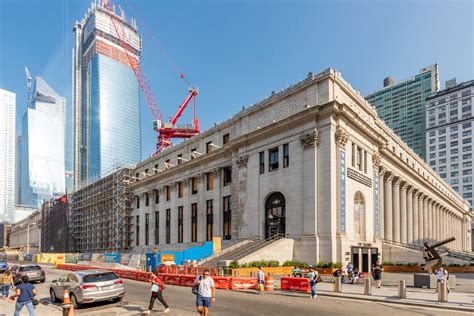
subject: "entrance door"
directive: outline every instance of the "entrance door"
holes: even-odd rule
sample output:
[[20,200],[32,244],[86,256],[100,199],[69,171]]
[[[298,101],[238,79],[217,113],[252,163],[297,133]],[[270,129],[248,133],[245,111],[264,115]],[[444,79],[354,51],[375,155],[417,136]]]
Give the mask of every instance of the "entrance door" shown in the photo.
[[270,195],[267,199],[265,203],[265,240],[279,234],[285,234],[286,227],[285,222],[285,213],[286,215],[285,206],[285,199],[283,195],[279,192],[275,192]]
[[367,248],[362,248],[362,268],[361,272],[369,272],[369,249]]
[[360,248],[358,247],[352,247],[352,260],[353,268],[356,269],[360,269],[359,258],[359,254]]

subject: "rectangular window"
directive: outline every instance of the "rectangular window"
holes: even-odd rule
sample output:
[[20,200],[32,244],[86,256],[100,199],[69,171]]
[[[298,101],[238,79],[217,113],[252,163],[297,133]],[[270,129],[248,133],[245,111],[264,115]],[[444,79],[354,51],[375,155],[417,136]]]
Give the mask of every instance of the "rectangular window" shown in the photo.
[[170,209],[166,209],[166,244],[170,244],[171,242],[171,230],[170,232],[171,224],[171,211]]
[[472,165],[472,161],[467,161],[462,163],[464,169],[464,167],[471,167]]
[[154,173],[157,174],[159,169],[159,165],[157,164],[155,164],[154,169]]
[[155,204],[158,204],[159,202],[159,192],[156,188],[154,191],[155,199]]
[[178,182],[178,198],[182,198],[184,193],[184,187],[183,182]]
[[136,246],[139,246],[140,244],[140,217],[138,214],[136,217]]
[[206,153],[210,153],[212,150],[212,141],[208,142],[206,144]]
[[178,154],[177,157],[177,165],[180,165],[182,162],[182,154]]
[[459,150],[456,148],[455,149],[451,149],[450,153],[453,154],[457,154]]
[[463,141],[463,144],[470,144],[472,140],[470,139],[472,138],[465,138],[467,139],[463,139],[462,143]]
[[171,195],[171,191],[169,186],[165,186],[165,189],[166,201],[170,201]]
[[454,171],[452,172],[451,173],[451,177],[455,177],[459,176],[459,172],[458,171]]
[[191,203],[191,242],[197,242],[197,222],[198,216],[197,211],[198,211],[197,207],[197,203],[193,203],[192,205]]
[[287,168],[289,165],[289,144],[284,144],[283,147],[283,168]]
[[450,144],[451,148],[452,147],[458,146],[458,141],[452,141]]
[[159,243],[159,211],[156,211],[155,214],[155,225],[154,238],[154,242],[157,246]]
[[264,156],[264,152],[260,152],[259,155],[259,160],[260,174],[264,174],[265,167]]
[[231,168],[229,167],[227,167],[223,169],[223,186],[227,186],[231,184],[232,178]]
[[206,174],[206,185],[207,191],[210,191],[214,189],[214,174],[211,172]]
[[197,194],[198,190],[198,177],[193,177],[192,180],[191,184],[192,188],[192,190],[191,190],[193,195],[196,194]]
[[465,129],[472,127],[471,126],[471,122],[467,122],[469,123],[463,123],[462,128]]
[[179,206],[178,209],[178,243],[182,243],[183,241],[183,206]]
[[472,150],[472,147],[470,146],[466,146],[464,147],[463,148],[463,152],[468,152]]
[[472,176],[468,176],[470,177],[464,177],[463,179],[463,183],[471,183],[472,181]]
[[145,202],[146,206],[149,206],[149,197],[148,193],[145,193]]
[[136,173],[135,177],[135,181],[139,181],[140,180],[139,177],[139,173]]
[[456,133],[454,134],[452,134],[450,135],[451,139],[457,139],[458,138],[458,134]]
[[231,196],[225,196],[227,197],[223,197],[223,239],[226,240],[230,240],[231,238]]
[[145,215],[145,245],[148,245],[149,243],[149,215],[147,212]]
[[472,154],[463,154],[463,160],[470,159],[472,159]]
[[148,175],[148,169],[145,169],[144,174],[145,172],[145,177],[149,176]]
[[274,148],[269,150],[269,171],[271,171],[278,170],[279,164],[279,151],[277,146],[276,148]]
[[463,137],[467,136],[471,136],[472,134],[471,130],[466,130],[468,131],[463,131],[462,134]]
[[223,138],[223,143],[224,145],[228,143],[230,139],[230,134],[228,133],[224,135]]
[[206,203],[206,241],[212,241],[213,237],[213,200],[207,200]]

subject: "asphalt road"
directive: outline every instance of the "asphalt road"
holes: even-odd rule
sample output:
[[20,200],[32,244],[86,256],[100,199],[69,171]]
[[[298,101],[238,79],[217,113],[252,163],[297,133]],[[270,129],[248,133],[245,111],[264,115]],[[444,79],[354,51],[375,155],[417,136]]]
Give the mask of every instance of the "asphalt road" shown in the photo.
[[[217,290],[217,302],[211,307],[210,315],[289,315],[293,316],[308,315],[385,315],[465,315],[469,313],[431,309],[394,304],[365,301],[361,301],[321,296],[314,300],[307,298],[281,294],[277,295],[266,294],[262,295],[222,290]],[[140,315],[147,308],[150,294],[149,290],[150,286],[142,282],[125,280],[126,296],[122,302],[114,304],[107,302],[97,303],[88,305],[77,311],[76,315]],[[163,293],[170,306],[171,312],[167,315],[198,315],[195,311],[195,298],[189,287],[181,287],[168,285]],[[49,287],[50,281],[67,272],[45,267],[47,283],[35,285],[39,291],[39,296],[45,303],[49,302]],[[51,313],[46,316],[60,315],[60,306],[51,306]],[[153,314],[157,315],[164,309],[159,302],[156,301]]]

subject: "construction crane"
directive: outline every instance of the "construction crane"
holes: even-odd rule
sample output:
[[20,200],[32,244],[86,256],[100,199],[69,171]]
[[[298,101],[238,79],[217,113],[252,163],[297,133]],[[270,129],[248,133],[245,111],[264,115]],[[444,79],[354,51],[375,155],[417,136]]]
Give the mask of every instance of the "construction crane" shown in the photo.
[[[158,132],[155,155],[173,146],[172,142],[172,138],[190,138],[199,134],[199,122],[196,116],[196,98],[199,90],[190,84],[188,86],[188,95],[169,122],[164,122],[163,117],[155,97],[139,64],[138,59],[130,55],[128,49],[129,45],[121,19],[124,19],[123,10],[120,18],[115,12],[115,8],[111,0],[104,0],[104,6],[109,16],[118,38],[121,46],[125,53],[131,67],[134,72],[138,82],[153,115],[153,129]],[[183,126],[176,126],[177,122],[188,105],[193,99],[193,120],[192,124],[187,124]],[[189,83],[182,72],[180,73],[180,78]]]

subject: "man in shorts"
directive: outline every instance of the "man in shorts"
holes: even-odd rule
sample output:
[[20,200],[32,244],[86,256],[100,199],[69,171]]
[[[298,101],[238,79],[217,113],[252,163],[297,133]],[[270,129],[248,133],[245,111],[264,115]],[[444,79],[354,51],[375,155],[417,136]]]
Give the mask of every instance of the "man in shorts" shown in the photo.
[[208,316],[208,310],[211,305],[211,303],[215,303],[215,297],[216,293],[215,289],[214,280],[210,276],[209,270],[205,269],[202,276],[198,276],[194,282],[194,285],[198,285],[198,293],[196,299],[196,305],[198,313],[203,316]]

